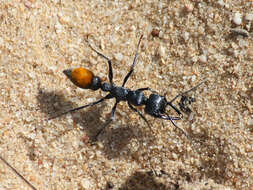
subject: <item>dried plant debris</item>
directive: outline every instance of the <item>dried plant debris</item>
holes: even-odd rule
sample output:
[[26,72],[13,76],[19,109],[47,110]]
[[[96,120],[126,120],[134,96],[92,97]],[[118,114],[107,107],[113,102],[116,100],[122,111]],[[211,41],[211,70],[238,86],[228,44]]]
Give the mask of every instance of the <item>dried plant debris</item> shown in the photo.
[[3,163],[4,162],[13,172],[14,170],[14,173],[20,177],[27,185],[31,187],[31,189],[36,190],[36,188],[26,179],[25,178],[25,177],[20,174],[17,170],[8,163],[5,159],[0,156],[0,161],[1,159]]
[[249,32],[247,30],[239,28],[232,28],[231,27],[230,32],[235,35],[240,35],[244,37],[249,37]]
[[178,104],[181,111],[187,114],[190,114],[192,111],[189,107],[192,103],[196,101],[196,99],[195,98],[190,96],[189,93],[190,92],[195,90],[201,85],[207,81],[207,79],[203,80],[203,81],[192,88],[184,92],[179,94],[174,98],[169,102],[171,102],[175,101],[177,98],[181,97],[179,102]]
[[188,107],[194,102],[196,102],[196,99],[193,97],[191,97],[186,95],[182,95],[179,103],[178,104],[181,111],[187,114],[189,114],[193,111]]

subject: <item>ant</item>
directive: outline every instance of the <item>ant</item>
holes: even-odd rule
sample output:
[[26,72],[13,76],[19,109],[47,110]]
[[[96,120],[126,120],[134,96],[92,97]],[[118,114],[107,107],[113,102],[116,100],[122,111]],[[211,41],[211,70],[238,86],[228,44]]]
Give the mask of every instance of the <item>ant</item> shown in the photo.
[[[138,114],[146,123],[152,132],[152,129],[149,123],[145,117],[135,106],[145,106],[144,111],[148,114],[156,118],[168,120],[188,138],[188,135],[179,127],[175,124],[174,120],[180,120],[182,117],[174,117],[169,115],[166,111],[166,107],[169,106],[176,111],[179,116],[183,116],[181,112],[188,108],[187,105],[192,103],[193,101],[186,96],[187,93],[194,90],[204,82],[204,81],[199,84],[191,89],[185,92],[179,94],[174,98],[168,102],[165,96],[160,95],[149,87],[133,90],[125,87],[125,85],[134,70],[134,66],[137,64],[138,50],[143,36],[142,34],[138,42],[137,48],[133,62],[131,66],[130,70],[125,77],[121,86],[118,86],[113,83],[113,76],[112,61],[107,57],[92,47],[89,42],[87,37],[86,41],[90,48],[100,56],[107,60],[109,68],[109,75],[108,73],[109,83],[105,82],[103,83],[100,77],[94,75],[92,71],[84,68],[68,69],[62,72],[77,86],[84,89],[90,89],[94,91],[101,89],[103,91],[108,93],[106,96],[96,101],[83,106],[72,109],[50,118],[48,119],[53,119],[66,114],[72,112],[86,108],[100,103],[108,99],[116,98],[116,101],[113,107],[111,112],[111,116],[106,125],[101,128],[96,135],[95,138],[96,140],[99,135],[110,122],[114,120],[115,114],[116,109],[119,102],[123,101],[127,102],[130,109]],[[175,106],[172,103],[180,96],[182,97],[179,104],[181,111]],[[144,95],[143,91],[150,91],[151,93],[148,98]]]

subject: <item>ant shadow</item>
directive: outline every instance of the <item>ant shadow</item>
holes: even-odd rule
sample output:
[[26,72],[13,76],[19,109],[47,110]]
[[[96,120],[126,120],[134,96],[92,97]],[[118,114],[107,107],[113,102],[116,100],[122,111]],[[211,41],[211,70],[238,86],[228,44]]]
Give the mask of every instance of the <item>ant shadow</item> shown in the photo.
[[[196,152],[199,154],[201,159],[199,168],[196,169],[200,175],[200,179],[205,177],[213,179],[217,184],[223,184],[230,179],[226,171],[232,163],[233,164],[226,152],[229,146],[227,141],[224,139],[209,137],[208,134],[208,130],[202,134],[194,135],[190,134],[191,138],[195,139],[198,147],[195,147]],[[123,157],[133,156],[134,153],[127,146],[132,138],[137,138],[137,141],[142,142],[147,135],[152,138],[156,138],[151,134],[146,134],[140,127],[133,125],[121,125],[115,129],[109,126],[99,135],[98,141],[102,141],[104,145],[102,149],[108,159],[125,156]],[[39,89],[39,93],[37,97],[39,109],[50,117],[54,116],[55,113],[62,112],[63,108],[65,110],[71,109],[78,106],[76,104],[66,99],[62,93],[49,92],[43,89]],[[81,118],[72,117],[74,122],[80,124],[91,140],[95,136],[97,132],[105,123],[101,118],[102,117],[102,113],[107,103],[101,103],[101,104],[93,106],[84,110],[79,111]],[[156,182],[154,177],[150,176],[148,172],[135,172],[119,189],[137,189],[138,181],[148,189],[151,187],[143,184],[144,179],[150,183],[146,184],[153,184],[152,188],[165,190],[170,189],[177,189],[177,184],[171,184],[170,187]],[[134,135],[133,128],[137,129],[138,137]],[[189,178],[195,179],[194,174],[189,174]],[[130,122],[130,119],[126,118],[126,123]],[[120,154],[123,152],[126,152],[130,154]],[[115,121],[110,124],[115,125]],[[117,120],[117,114],[116,116],[116,122]],[[65,130],[69,132],[69,129]],[[182,171],[186,173],[188,171]]]
[[[145,136],[145,132],[142,131],[140,127],[132,125],[120,125],[116,128],[112,128],[111,125],[116,125],[117,119],[117,110],[116,112],[116,119],[107,126],[98,137],[98,141],[101,141],[103,144],[103,151],[105,152],[105,156],[109,159],[121,156],[122,151],[126,152],[130,152],[130,150],[127,146],[132,138],[137,138],[138,141],[142,141],[141,139]],[[105,102],[99,104],[83,110],[79,110],[78,112],[82,117],[73,117],[73,122],[80,125],[81,130],[84,130],[88,137],[88,139],[92,141],[99,130],[102,127],[108,122],[103,120],[102,112],[107,105]],[[64,112],[65,110],[69,110],[79,106],[65,98],[63,93],[59,92],[47,91],[43,89],[39,89],[39,92],[37,96],[38,106],[40,110],[48,115],[48,118],[55,116],[55,114]],[[55,139],[49,142],[56,140],[65,134],[69,131],[75,128],[69,128],[62,132]],[[135,136],[131,128],[137,128],[137,133],[142,135]],[[130,119],[126,119],[126,123],[130,122]]]
[[[155,177],[149,172],[140,172],[138,171],[136,172],[126,180],[126,182],[119,187],[119,190],[143,190],[147,189],[152,190],[164,190],[177,189],[178,185],[179,184],[172,184],[166,185],[160,182],[156,181]],[[106,190],[109,188],[105,188]]]
[[[174,190],[181,189],[180,184],[185,182],[186,181],[190,183],[192,182],[189,176],[189,175],[190,174],[185,172],[180,169],[179,169],[175,172],[178,174],[172,173],[174,174],[169,174],[161,170],[161,175],[157,176],[158,175],[155,175],[153,171],[136,171],[130,176],[127,179],[123,184],[122,183],[118,189],[119,190],[147,190],[145,189],[152,190]],[[108,190],[114,188],[114,184],[111,183],[113,182],[108,181],[104,189],[104,190]]]

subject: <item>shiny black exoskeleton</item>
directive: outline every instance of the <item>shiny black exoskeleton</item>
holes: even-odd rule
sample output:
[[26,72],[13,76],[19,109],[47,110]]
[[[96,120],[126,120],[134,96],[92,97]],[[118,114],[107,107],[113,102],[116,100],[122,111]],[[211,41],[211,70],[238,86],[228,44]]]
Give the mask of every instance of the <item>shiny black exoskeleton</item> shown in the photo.
[[[182,117],[171,117],[166,111],[167,106],[170,106],[172,108],[181,116],[181,111],[177,107],[172,104],[178,97],[183,96],[190,91],[198,87],[200,84],[184,93],[179,94],[174,98],[170,101],[167,101],[166,97],[161,95],[149,88],[141,88],[136,90],[132,90],[124,87],[127,81],[133,72],[134,71],[134,67],[137,61],[138,50],[141,40],[143,36],[142,35],[138,42],[136,54],[130,70],[125,77],[121,86],[118,86],[113,83],[113,73],[111,60],[101,53],[96,50],[90,45],[88,41],[87,41],[91,49],[104,58],[108,61],[109,69],[109,82],[102,83],[102,80],[98,76],[94,76],[92,80],[96,79],[96,82],[92,81],[86,89],[96,90],[100,89],[105,92],[109,92],[106,96],[96,101],[86,105],[67,111],[61,114],[49,119],[55,118],[64,114],[82,109],[91,106],[95,105],[102,102],[107,99],[115,98],[116,101],[112,109],[110,121],[107,124],[114,119],[115,111],[118,103],[122,101],[126,101],[130,109],[139,114],[139,115],[147,124],[150,128],[152,130],[150,125],[145,117],[135,106],[144,106],[145,113],[146,113],[154,117],[166,120],[170,120],[174,126],[180,130],[187,136],[185,132],[174,123],[174,120],[180,120]],[[73,70],[69,69],[64,71],[64,73],[69,79],[73,81],[72,71]],[[151,95],[147,98],[143,92],[146,91],[150,91]],[[97,133],[96,138],[100,134],[104,127]]]

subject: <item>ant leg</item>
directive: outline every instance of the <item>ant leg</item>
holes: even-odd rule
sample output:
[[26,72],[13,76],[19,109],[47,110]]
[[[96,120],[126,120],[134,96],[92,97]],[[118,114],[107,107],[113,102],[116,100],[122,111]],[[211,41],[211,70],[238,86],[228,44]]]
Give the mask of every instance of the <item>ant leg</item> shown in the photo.
[[92,47],[88,40],[85,40],[88,44],[90,48],[100,56],[107,60],[109,67],[109,73],[108,75],[109,79],[111,85],[113,81],[113,76],[112,63],[110,59],[98,51]]
[[184,130],[177,126],[173,120],[179,120],[182,118],[174,117],[169,116],[166,112],[166,115],[161,115],[161,113],[158,117],[165,120],[170,120],[171,122],[174,126],[175,127],[179,130],[189,139],[189,137],[185,132]]
[[159,93],[154,90],[148,87],[145,88],[140,88],[136,90],[141,91],[146,91],[147,90],[152,92],[153,93],[157,94]]
[[115,119],[115,111],[118,103],[119,103],[117,100],[112,109],[111,116],[111,117],[106,123],[97,133],[94,138],[94,141],[96,141],[98,136],[99,136],[104,129]]
[[141,36],[138,43],[137,48],[134,59],[129,72],[128,73],[125,77],[123,82],[122,87],[126,86],[125,85],[125,84],[134,70],[134,67],[137,61],[138,53],[139,46],[141,41],[143,37],[143,35],[141,35]]
[[167,102],[167,105],[171,106],[179,115],[183,115],[182,114],[177,107],[172,104],[171,102]]
[[177,98],[186,94],[190,92],[191,91],[195,90],[197,88],[205,82],[208,80],[206,78],[205,80],[198,84],[194,87],[182,93],[180,93],[172,99],[169,103],[171,103],[177,99]]
[[108,95],[96,101],[86,105],[75,108],[62,113],[55,116],[49,118],[48,120],[54,119],[61,116],[71,112],[73,112],[87,107],[95,105],[102,102],[106,99],[109,99],[113,97],[109,94]]
[[137,112],[140,117],[146,122],[152,133],[154,133],[154,132],[151,127],[144,115],[137,109],[134,107],[129,103],[128,102],[128,106],[131,107],[129,108],[135,112]]

